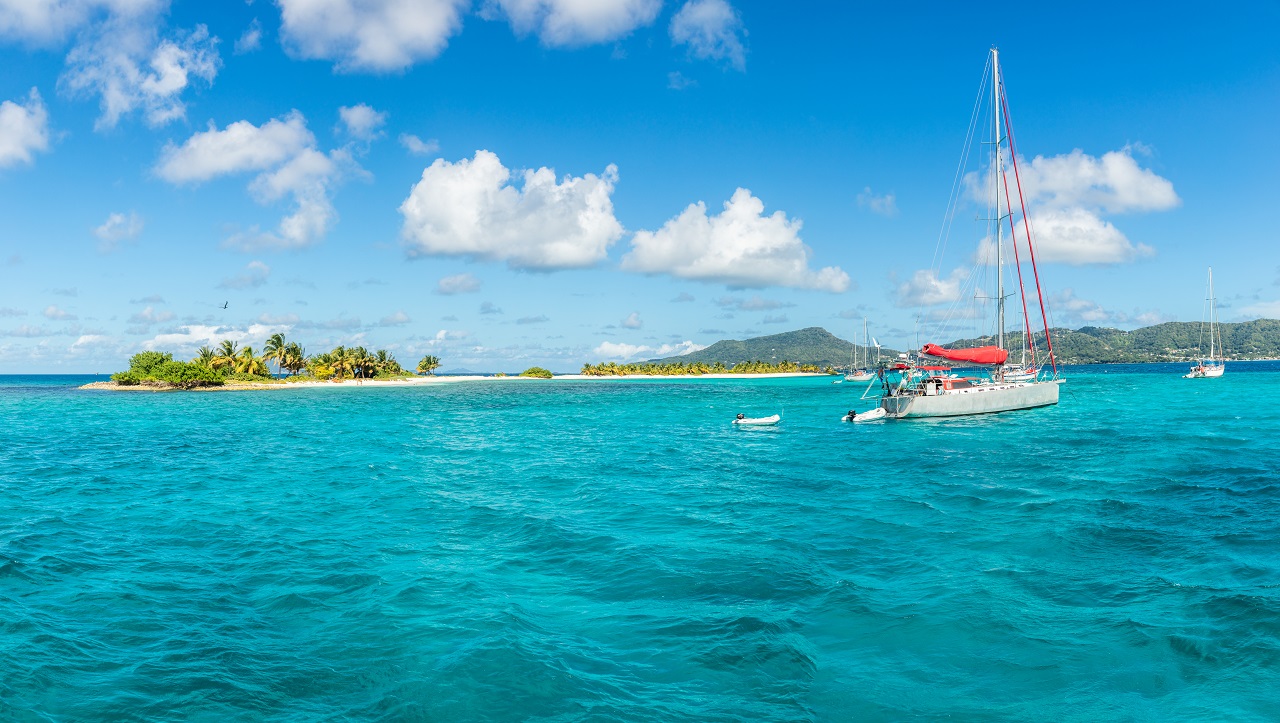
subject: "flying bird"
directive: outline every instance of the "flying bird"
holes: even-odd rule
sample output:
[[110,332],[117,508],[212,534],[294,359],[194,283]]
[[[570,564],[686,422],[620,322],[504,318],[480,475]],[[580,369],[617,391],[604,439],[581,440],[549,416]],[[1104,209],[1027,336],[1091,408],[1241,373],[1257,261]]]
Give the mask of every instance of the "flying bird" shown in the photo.
[[229,302],[224,302],[224,303],[223,307],[220,308],[224,309],[224,310],[228,308],[228,306]]

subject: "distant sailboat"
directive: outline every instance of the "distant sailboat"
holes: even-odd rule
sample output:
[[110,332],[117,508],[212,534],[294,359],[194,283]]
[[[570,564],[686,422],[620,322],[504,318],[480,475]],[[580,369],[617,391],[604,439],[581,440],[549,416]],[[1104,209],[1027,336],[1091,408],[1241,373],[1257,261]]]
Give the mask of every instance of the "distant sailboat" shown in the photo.
[[863,353],[863,358],[861,367],[855,366],[857,345],[851,346],[850,367],[849,373],[845,375],[845,380],[858,382],[869,381],[875,378],[875,373],[867,369],[868,356],[867,339],[868,341],[867,321],[864,316]]
[[[1225,362],[1222,356],[1224,351],[1216,319],[1216,300],[1213,289],[1212,267],[1208,271],[1208,296],[1205,301],[1208,313],[1210,345],[1208,358],[1199,358],[1197,362],[1184,377],[1189,379],[1202,378],[1215,378],[1223,376],[1225,369]],[[1201,336],[1197,350],[1199,354],[1203,347],[1204,325],[1204,318],[1202,314]]]

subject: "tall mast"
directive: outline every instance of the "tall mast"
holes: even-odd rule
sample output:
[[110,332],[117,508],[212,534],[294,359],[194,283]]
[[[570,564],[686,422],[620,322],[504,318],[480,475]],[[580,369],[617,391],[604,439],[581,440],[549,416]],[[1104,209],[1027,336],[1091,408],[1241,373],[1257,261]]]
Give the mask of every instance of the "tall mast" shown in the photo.
[[1209,358],[1211,363],[1214,359],[1216,330],[1216,299],[1214,298],[1212,274],[1212,268],[1209,267],[1208,275],[1209,289],[1210,315],[1210,325],[1211,347]]
[[991,49],[993,78],[993,120],[994,142],[993,181],[993,195],[995,199],[995,225],[997,233],[997,275],[998,281],[997,300],[998,310],[997,343],[1000,348],[1005,348],[1005,296],[1003,278],[1002,216],[1000,209],[999,181],[1002,177],[1001,144],[1001,77],[998,56],[998,48]]
[[864,360],[861,368],[866,369],[869,362],[868,340],[869,340],[867,329],[867,320],[864,316]]

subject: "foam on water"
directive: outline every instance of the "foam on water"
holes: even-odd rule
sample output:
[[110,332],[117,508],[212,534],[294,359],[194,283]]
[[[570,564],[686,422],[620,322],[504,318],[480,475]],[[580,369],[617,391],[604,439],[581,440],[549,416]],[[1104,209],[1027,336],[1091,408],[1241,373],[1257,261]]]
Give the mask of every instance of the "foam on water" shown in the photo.
[[[827,379],[466,383],[398,389],[309,389],[265,393],[129,394],[79,391],[77,378],[0,378],[0,718],[27,720],[793,720],[1270,719],[1280,707],[1279,408],[1280,364],[1232,364],[1222,380],[1181,380],[1182,365],[1076,369],[1055,408],[941,421],[840,424],[864,385],[830,385]],[[786,410],[778,428],[734,429],[734,413],[761,416]]]

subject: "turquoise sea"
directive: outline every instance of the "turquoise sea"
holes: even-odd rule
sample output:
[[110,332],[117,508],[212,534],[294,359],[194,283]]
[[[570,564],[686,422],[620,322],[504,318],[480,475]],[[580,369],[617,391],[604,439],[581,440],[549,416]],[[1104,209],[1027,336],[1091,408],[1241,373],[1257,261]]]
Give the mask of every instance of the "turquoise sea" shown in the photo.
[[[1058,407],[949,421],[839,423],[863,387],[824,379],[464,383],[393,389],[347,388],[200,394],[132,394],[80,391],[81,377],[0,377],[0,720],[407,721],[1276,720],[1280,713],[1280,438],[1280,363],[1232,363],[1222,380],[1181,380],[1185,364],[1073,368]],[[736,412],[785,415],[776,429],[738,430],[728,422]]]

